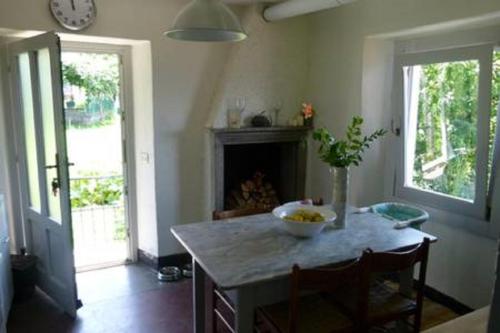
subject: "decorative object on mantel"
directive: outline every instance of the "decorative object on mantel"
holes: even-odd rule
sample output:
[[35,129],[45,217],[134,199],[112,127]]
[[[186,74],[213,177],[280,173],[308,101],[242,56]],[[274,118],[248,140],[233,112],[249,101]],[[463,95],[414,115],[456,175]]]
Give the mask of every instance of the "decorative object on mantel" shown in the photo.
[[347,138],[342,140],[337,140],[327,129],[323,128],[314,131],[312,138],[320,143],[318,152],[321,160],[330,165],[333,176],[333,182],[332,205],[338,216],[335,224],[340,228],[344,228],[345,224],[349,182],[349,167],[352,165],[358,166],[362,159],[361,155],[365,149],[369,147],[372,142],[386,134],[387,130],[381,129],[376,131],[369,136],[363,136],[361,126],[363,123],[363,118],[355,115],[347,129]]
[[270,127],[272,124],[272,122],[269,116],[266,115],[266,111],[263,111],[258,114],[252,117],[251,122],[252,127]]
[[241,116],[245,109],[246,105],[246,99],[243,97],[236,98],[231,98],[227,100],[227,119],[229,128],[241,128],[241,120],[242,116]]
[[313,122],[315,114],[315,111],[313,107],[312,103],[303,103],[301,113],[304,120],[303,125],[307,127],[313,128]]

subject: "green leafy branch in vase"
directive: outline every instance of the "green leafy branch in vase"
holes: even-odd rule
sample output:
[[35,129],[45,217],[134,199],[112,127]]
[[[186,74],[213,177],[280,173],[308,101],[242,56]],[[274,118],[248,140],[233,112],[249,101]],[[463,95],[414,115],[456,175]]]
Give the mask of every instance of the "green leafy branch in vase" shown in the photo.
[[358,166],[362,160],[361,156],[365,150],[369,148],[371,143],[383,136],[388,132],[384,129],[380,129],[368,136],[363,136],[361,126],[363,123],[363,118],[359,116],[354,116],[351,123],[347,129],[346,139],[338,140],[325,128],[317,129],[313,134],[313,139],[319,142],[320,144],[318,152],[321,160],[333,167],[346,168],[352,165]]

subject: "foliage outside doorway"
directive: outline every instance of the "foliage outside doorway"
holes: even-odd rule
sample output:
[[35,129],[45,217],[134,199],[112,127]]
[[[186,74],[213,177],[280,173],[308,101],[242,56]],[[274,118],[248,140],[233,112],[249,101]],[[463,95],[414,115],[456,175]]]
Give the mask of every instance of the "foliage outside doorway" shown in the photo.
[[62,64],[64,88],[64,103],[66,118],[66,128],[69,160],[74,163],[70,170],[71,199],[75,256],[75,266],[80,270],[122,263],[129,258],[126,211],[125,182],[122,151],[123,151],[121,105],[120,58],[118,54],[72,52],[62,52]]

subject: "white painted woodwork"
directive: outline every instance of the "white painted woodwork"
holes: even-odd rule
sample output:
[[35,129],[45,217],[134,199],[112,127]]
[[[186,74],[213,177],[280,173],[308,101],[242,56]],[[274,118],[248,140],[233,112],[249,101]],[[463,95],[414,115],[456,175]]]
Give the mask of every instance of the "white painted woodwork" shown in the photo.
[[[38,286],[51,297],[71,316],[76,316],[76,288],[71,225],[68,166],[65,135],[60,61],[60,46],[59,37],[53,33],[47,33],[38,36],[16,42],[9,45],[12,74],[12,83],[14,98],[14,116],[16,120],[18,154],[20,162],[18,168],[21,191],[23,221],[27,235],[27,251],[38,257]],[[34,111],[34,126],[36,133],[36,142],[38,181],[41,206],[37,209],[31,207],[28,188],[28,177],[26,155],[26,146],[23,122],[23,106],[20,97],[22,93],[19,82],[21,72],[18,66],[19,54],[28,54],[30,63],[32,103]],[[60,186],[57,196],[58,202],[49,206],[52,194],[47,188],[53,179],[47,179],[46,167],[50,164],[56,164],[57,176]],[[50,75],[39,75],[42,67],[39,55],[47,50],[50,58],[49,69]],[[54,144],[58,159],[45,156],[45,152],[48,148],[46,139]],[[43,97],[42,92],[53,97],[50,106],[42,105]],[[60,210],[60,214],[53,213]]]

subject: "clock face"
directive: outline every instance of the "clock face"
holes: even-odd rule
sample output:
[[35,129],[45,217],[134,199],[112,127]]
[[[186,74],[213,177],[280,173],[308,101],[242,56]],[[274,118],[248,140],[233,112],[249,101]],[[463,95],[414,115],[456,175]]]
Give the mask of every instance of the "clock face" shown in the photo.
[[81,30],[88,27],[94,22],[96,15],[96,8],[93,0],[50,0],[50,8],[53,15],[60,24],[64,27],[71,30]]

